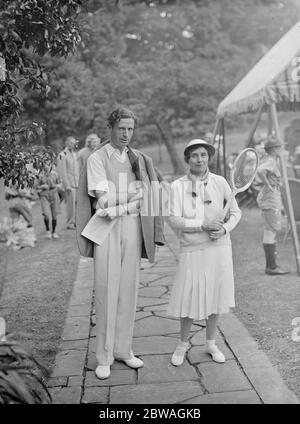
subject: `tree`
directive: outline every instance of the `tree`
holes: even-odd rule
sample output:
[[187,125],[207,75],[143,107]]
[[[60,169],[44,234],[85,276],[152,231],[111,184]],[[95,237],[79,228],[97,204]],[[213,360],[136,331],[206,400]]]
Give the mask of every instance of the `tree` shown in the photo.
[[81,8],[81,0],[15,0],[11,1],[0,0],[0,57],[4,68],[0,85],[0,123],[1,127],[0,140],[0,177],[4,178],[5,184],[11,182],[21,186],[27,183],[32,184],[32,173],[28,167],[28,163],[32,164],[33,168],[40,169],[45,160],[51,160],[51,151],[46,149],[42,150],[32,147],[34,139],[41,136],[43,128],[36,123],[19,126],[19,117],[23,110],[22,99],[27,90],[37,91],[41,97],[47,98],[51,89],[51,77],[40,64],[40,58],[46,55],[66,58],[69,54],[74,52],[81,39],[79,31],[78,18]]
[[288,8],[276,0],[221,0],[210,1],[206,0],[184,2],[177,0],[118,0],[101,1],[89,0],[84,13],[84,31],[87,35],[84,46],[78,49],[76,55],[62,64],[49,56],[45,65],[56,77],[53,89],[45,101],[30,95],[25,100],[27,114],[37,120],[41,118],[47,128],[48,141],[61,137],[72,130],[83,138],[90,131],[97,131],[101,136],[106,137],[106,118],[111,108],[119,104],[125,104],[136,112],[139,118],[139,126],[136,133],[137,144],[152,143],[161,138],[167,146],[175,172],[182,173],[182,160],[178,158],[175,147],[175,140],[201,136],[213,128],[217,105],[273,43],[299,18],[299,6],[291,0]]

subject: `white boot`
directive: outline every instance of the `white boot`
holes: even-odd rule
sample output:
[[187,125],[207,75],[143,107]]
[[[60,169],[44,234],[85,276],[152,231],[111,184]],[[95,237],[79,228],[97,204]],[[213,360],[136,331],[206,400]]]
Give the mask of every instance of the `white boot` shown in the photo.
[[189,342],[187,342],[179,341],[178,345],[177,345],[175,350],[171,358],[171,362],[174,366],[178,366],[182,365],[185,357],[186,352],[190,347],[190,346]]

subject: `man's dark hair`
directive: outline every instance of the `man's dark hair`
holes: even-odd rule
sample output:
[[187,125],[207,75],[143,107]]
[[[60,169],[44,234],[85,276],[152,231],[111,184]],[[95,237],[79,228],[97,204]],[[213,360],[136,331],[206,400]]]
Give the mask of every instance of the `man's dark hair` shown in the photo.
[[130,118],[134,120],[135,126],[136,128],[137,124],[137,119],[133,112],[128,109],[123,107],[120,107],[112,111],[108,118],[108,126],[111,128],[113,128],[115,123],[120,121],[122,119],[126,119]]

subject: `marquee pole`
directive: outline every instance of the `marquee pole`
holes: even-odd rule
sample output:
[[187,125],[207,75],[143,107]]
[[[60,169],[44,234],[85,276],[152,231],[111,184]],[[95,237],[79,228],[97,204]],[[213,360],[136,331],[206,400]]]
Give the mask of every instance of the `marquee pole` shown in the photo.
[[264,105],[261,105],[259,109],[252,127],[248,136],[247,140],[245,144],[245,148],[249,147],[252,145],[252,141],[256,130],[260,121],[261,116],[263,111]]

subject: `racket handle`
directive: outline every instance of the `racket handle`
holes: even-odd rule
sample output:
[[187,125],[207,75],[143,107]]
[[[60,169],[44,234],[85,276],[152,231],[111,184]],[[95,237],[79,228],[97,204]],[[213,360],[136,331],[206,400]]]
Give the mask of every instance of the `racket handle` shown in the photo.
[[235,194],[236,193],[232,192],[231,193],[223,210],[223,217],[222,215],[223,220],[225,219],[227,212],[228,212],[232,201],[235,196]]

